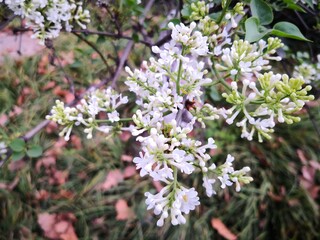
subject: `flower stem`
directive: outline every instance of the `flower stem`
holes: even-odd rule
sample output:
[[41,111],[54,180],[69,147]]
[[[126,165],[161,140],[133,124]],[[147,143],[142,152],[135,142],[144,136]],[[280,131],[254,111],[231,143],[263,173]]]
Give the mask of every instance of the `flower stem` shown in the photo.
[[[178,95],[180,95],[180,82],[182,70],[182,61],[180,58],[179,62],[178,73],[176,81],[176,90]],[[182,54],[182,56],[184,55],[184,51],[185,49],[183,45],[182,50],[181,56]]]
[[[95,122],[100,123],[112,123],[110,120],[106,119],[98,119],[96,120],[95,121]],[[123,118],[118,121],[116,122],[127,122],[132,121],[132,118]]]
[[228,0],[226,3],[226,4],[222,11],[220,16],[219,17],[216,22],[218,24],[220,24],[224,17],[229,6],[231,2],[231,0]]

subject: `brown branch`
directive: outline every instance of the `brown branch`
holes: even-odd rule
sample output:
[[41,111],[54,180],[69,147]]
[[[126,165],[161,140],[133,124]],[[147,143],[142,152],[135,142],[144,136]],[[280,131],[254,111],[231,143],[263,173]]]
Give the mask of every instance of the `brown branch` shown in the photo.
[[[91,34],[94,35],[104,36],[116,39],[120,39],[133,40],[133,38],[129,36],[123,35],[120,33],[118,34],[114,33],[106,32],[91,30],[84,30],[78,29],[80,30],[75,29],[70,32],[77,33],[83,33],[89,35]],[[151,41],[141,40],[140,39],[136,41],[140,43],[141,43],[149,47],[150,47],[154,44]]]
[[83,41],[95,50],[98,54],[106,66],[108,70],[110,70],[110,66],[109,66],[107,61],[99,49],[91,42],[85,38],[81,35],[75,32],[72,33],[79,38],[79,39]]

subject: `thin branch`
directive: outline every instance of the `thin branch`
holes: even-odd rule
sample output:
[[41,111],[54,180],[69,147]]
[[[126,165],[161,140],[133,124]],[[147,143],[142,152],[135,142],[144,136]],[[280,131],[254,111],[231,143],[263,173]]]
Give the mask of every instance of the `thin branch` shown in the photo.
[[[109,37],[111,38],[120,39],[133,40],[133,38],[129,36],[123,35],[120,32],[119,34],[107,32],[98,31],[90,30],[79,30],[75,29],[70,32],[76,33],[80,33],[96,35]],[[151,47],[153,45],[151,41],[149,41],[140,39],[136,41],[138,42],[147,45],[149,47]]]
[[109,69],[110,71],[110,66],[109,66],[107,61],[99,49],[91,42],[85,38],[81,35],[75,32],[73,32],[74,35],[78,37],[78,38],[86,43],[96,51],[106,66],[108,70]]
[[113,77],[111,86],[114,88],[117,80],[120,76],[121,72],[128,57],[131,51],[134,44],[134,42],[133,41],[129,41],[123,53],[117,68],[116,72]]

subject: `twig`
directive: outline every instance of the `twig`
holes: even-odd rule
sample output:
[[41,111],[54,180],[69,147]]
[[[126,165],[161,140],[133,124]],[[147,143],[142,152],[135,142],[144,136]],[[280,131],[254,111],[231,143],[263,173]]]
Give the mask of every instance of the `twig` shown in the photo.
[[78,38],[86,43],[96,51],[106,66],[108,70],[110,70],[110,66],[109,66],[107,61],[99,49],[91,42],[85,38],[81,35],[75,32],[73,32],[74,35],[78,37]]
[[52,57],[51,64],[55,66],[54,61],[54,59],[57,59],[58,65],[59,70],[63,73],[69,85],[69,89],[72,94],[76,97],[75,94],[75,90],[73,78],[72,80],[65,71],[62,65],[62,63],[59,57],[56,53],[56,51],[53,45],[53,44],[52,40],[46,40],[45,42],[45,46],[50,50],[52,51]]
[[131,51],[134,44],[134,42],[133,41],[129,41],[123,53],[115,73],[113,78],[112,81],[111,85],[114,89],[116,82],[120,76],[121,72],[128,57]]
[[[80,33],[96,35],[110,37],[110,38],[121,39],[133,40],[133,38],[129,36],[123,35],[121,33],[119,34],[107,32],[98,31],[90,30],[79,30],[75,29],[70,32],[76,33]],[[144,40],[140,40],[140,39],[136,41],[138,42],[147,45],[149,47],[151,47],[153,45],[152,42],[151,42]]]

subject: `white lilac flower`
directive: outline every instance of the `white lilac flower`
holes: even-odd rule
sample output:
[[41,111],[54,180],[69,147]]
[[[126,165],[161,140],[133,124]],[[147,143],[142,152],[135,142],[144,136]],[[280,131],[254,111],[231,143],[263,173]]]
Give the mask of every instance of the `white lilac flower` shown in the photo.
[[39,39],[42,45],[46,39],[56,38],[64,27],[67,31],[71,31],[72,27],[71,23],[76,22],[80,27],[84,29],[86,28],[86,24],[90,22],[90,14],[88,10],[84,10],[82,6],[82,2],[73,0],[58,0],[60,1],[46,0],[33,1],[23,0],[6,0],[2,1],[14,12],[14,14],[26,19],[26,25],[32,28],[34,32],[33,37]]
[[95,122],[97,117],[100,112],[106,112],[108,117],[108,118],[103,120],[107,123],[115,123],[120,121],[119,114],[116,109],[123,104],[127,103],[128,99],[117,93],[113,90],[110,87],[105,90],[98,90],[91,93],[81,100],[79,104],[75,107],[65,107],[64,103],[59,100],[56,100],[56,105],[51,109],[50,115],[46,116],[47,119],[54,121],[61,125],[66,127],[60,132],[60,136],[64,136],[66,141],[68,141],[72,130],[73,126],[77,126],[81,125],[85,127],[84,131],[87,135],[87,139],[91,139],[93,135],[93,130],[97,130],[105,133],[109,133],[113,127],[109,125],[99,126]]
[[200,205],[198,194],[194,188],[188,189],[184,187],[177,188],[174,192],[171,192],[172,185],[167,185],[169,186],[164,187],[160,192],[154,195],[149,192],[145,193],[146,198],[147,210],[154,209],[154,214],[160,215],[160,219],[156,222],[158,226],[164,226],[164,220],[170,216],[172,225],[184,224],[186,221],[185,217],[182,215],[183,213],[188,214],[190,210],[194,210],[196,206]]
[[221,58],[222,62],[215,65],[218,71],[229,73],[232,75],[239,75],[240,78],[249,78],[253,75],[258,76],[261,70],[269,70],[271,67],[268,60],[273,60],[280,61],[282,57],[275,57],[270,55],[274,54],[276,49],[283,46],[280,40],[276,38],[268,38],[268,44],[263,40],[261,40],[257,43],[251,44],[247,41],[239,40],[234,41],[231,47],[223,49]]

